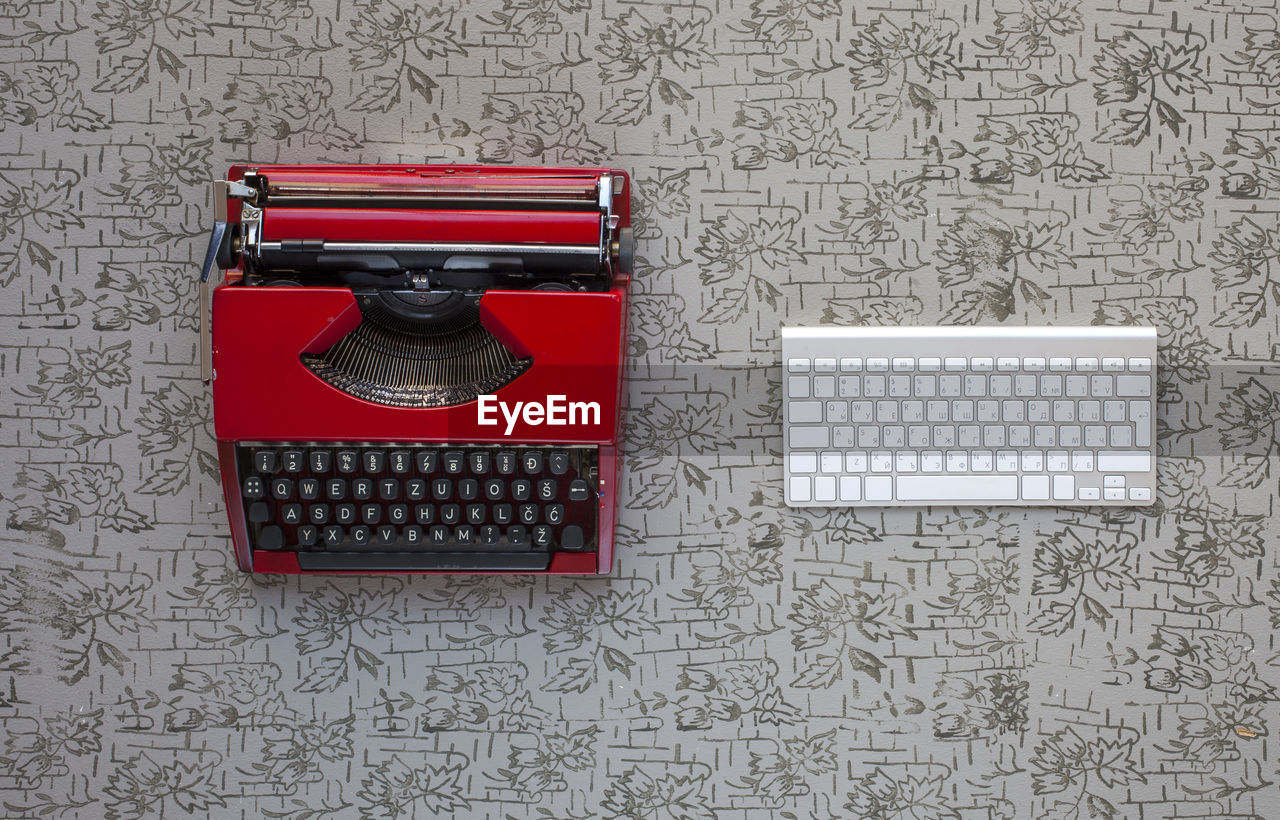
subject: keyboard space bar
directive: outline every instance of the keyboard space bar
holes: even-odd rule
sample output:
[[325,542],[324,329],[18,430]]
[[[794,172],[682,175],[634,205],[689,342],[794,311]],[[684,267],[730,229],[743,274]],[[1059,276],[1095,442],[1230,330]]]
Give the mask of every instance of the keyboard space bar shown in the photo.
[[300,569],[310,571],[545,571],[550,565],[550,555],[545,552],[441,552],[437,553],[317,552],[297,552]]
[[1018,479],[1017,475],[997,476],[932,476],[918,475],[897,477],[898,501],[993,501],[1018,499]]

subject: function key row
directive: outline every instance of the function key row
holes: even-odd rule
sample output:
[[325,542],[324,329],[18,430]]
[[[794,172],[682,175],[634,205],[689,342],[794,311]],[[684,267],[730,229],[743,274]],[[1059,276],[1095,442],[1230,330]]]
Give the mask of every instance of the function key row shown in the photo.
[[1152,365],[1151,359],[1143,357],[997,357],[870,357],[849,357],[845,358],[788,358],[786,371],[794,373],[877,372],[912,372],[963,371],[986,372],[996,371],[1061,372],[1069,371],[1150,372]]
[[524,474],[537,475],[545,471],[557,476],[570,472],[572,461],[569,452],[556,450],[490,451],[384,449],[294,449],[254,448],[252,454],[253,471],[260,474],[289,473],[326,473],[376,475],[386,473],[396,475],[445,473],[451,475],[467,473],[481,476],[492,472],[502,475]]

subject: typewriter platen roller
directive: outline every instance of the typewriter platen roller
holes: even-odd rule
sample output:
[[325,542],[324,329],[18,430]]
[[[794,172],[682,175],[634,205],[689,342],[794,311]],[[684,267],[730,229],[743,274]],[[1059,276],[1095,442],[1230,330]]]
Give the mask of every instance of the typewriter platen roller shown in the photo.
[[[216,220],[202,274],[205,379],[212,382],[217,432],[236,552],[242,568],[263,571],[502,571],[605,572],[611,559],[623,331],[632,248],[627,176],[611,169],[496,168],[488,166],[238,166],[214,188]],[[540,478],[547,521],[526,502],[515,525],[499,497],[494,520],[469,502],[470,483],[418,471],[412,480],[457,487],[458,498],[417,499],[417,516],[443,515],[422,532],[366,522],[309,526],[299,515],[325,516],[327,501],[344,517],[360,499],[302,497],[302,488],[250,499],[245,493],[245,452],[378,452],[381,442],[396,442],[395,452],[470,452],[482,463],[522,447],[588,447],[600,520],[584,520],[581,477],[577,477],[571,524],[564,524],[553,474]],[[553,427],[525,417],[493,428],[476,409],[480,397],[509,408],[560,399],[600,410],[584,424]],[[284,487],[274,473],[258,470],[253,486]],[[306,487],[336,486],[313,464]],[[404,520],[407,508],[383,497],[384,513]],[[407,475],[386,473],[387,487],[406,486]],[[471,522],[441,524],[467,508]],[[497,494],[503,477],[495,472],[486,488]]]

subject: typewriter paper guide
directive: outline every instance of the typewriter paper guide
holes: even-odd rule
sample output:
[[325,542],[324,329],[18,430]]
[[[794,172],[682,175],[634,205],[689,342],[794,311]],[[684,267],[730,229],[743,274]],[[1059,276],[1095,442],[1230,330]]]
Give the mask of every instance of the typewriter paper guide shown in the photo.
[[216,437],[223,440],[450,441],[609,444],[616,442],[625,290],[618,286],[608,292],[591,294],[543,292],[489,291],[479,302],[483,325],[518,357],[534,356],[534,366],[492,395],[512,409],[517,401],[545,404],[550,396],[563,396],[568,402],[593,402],[599,405],[598,423],[557,426],[527,424],[521,416],[507,435],[507,424],[479,425],[477,402],[433,408],[390,407],[361,399],[327,384],[299,360],[302,353],[320,353],[357,325],[361,316],[352,291],[342,288],[219,288],[214,295],[214,314],[236,319],[215,323],[213,331],[214,394]]

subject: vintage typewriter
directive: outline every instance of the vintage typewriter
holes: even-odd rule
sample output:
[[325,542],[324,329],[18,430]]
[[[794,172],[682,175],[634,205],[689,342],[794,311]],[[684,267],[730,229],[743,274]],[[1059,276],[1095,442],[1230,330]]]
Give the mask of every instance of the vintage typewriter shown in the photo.
[[632,254],[628,177],[617,170],[467,166],[323,166],[239,165],[214,186],[216,221],[202,275],[206,380],[211,382],[221,472],[238,566],[254,572],[513,572],[606,573],[611,569],[628,285]]

